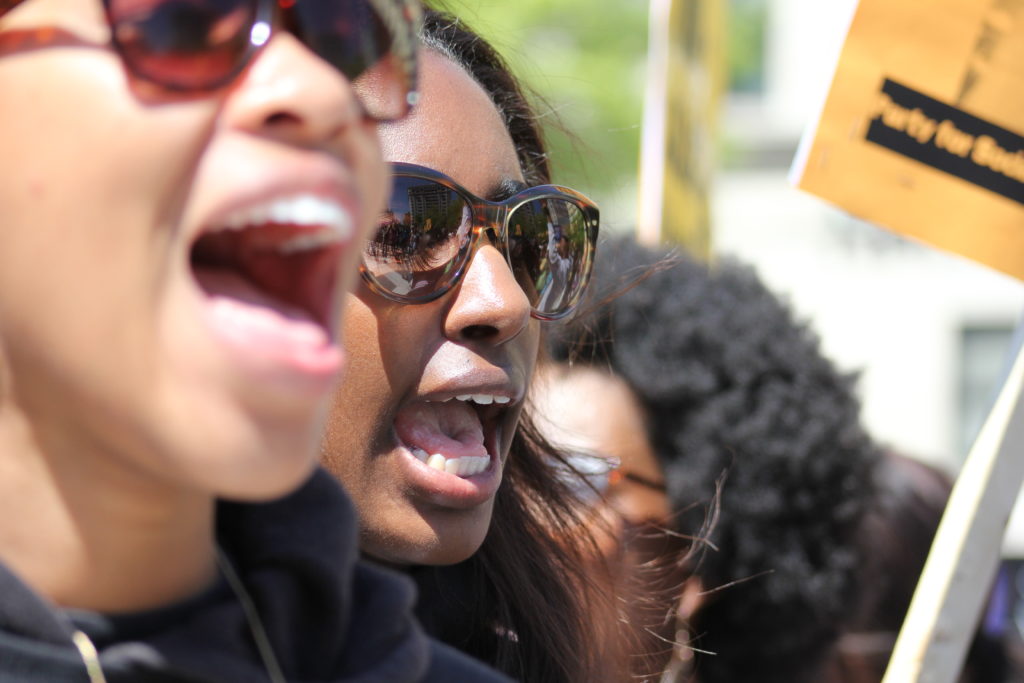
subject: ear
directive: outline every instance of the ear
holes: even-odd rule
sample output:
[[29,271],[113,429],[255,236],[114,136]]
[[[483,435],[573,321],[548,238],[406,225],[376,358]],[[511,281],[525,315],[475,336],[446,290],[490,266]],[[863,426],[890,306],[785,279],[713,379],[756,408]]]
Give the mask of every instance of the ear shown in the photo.
[[672,657],[667,669],[675,673],[673,680],[694,680],[694,661],[695,653],[691,646],[690,635],[690,621],[705,599],[703,595],[704,588],[699,578],[692,576],[684,580],[676,612],[676,633]]
[[697,576],[693,576],[685,580],[677,609],[677,615],[681,623],[687,623],[690,619],[700,608],[705,601],[704,588],[701,580]]

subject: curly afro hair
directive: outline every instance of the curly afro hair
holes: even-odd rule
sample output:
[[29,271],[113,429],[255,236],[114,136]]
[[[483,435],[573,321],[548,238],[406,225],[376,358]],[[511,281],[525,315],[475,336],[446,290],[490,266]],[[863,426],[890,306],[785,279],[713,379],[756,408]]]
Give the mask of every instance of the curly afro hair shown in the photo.
[[820,351],[818,340],[760,281],[751,268],[726,260],[711,268],[683,254],[641,247],[631,239],[618,238],[603,243],[588,299],[575,319],[552,330],[548,347],[555,360],[605,365],[628,382],[647,412],[649,437],[665,471],[678,532],[696,535],[717,506],[717,521],[706,535],[709,547],[691,567],[707,593],[690,622],[699,680],[703,683],[812,681],[852,608],[858,589],[859,559],[855,536],[871,494],[871,470],[880,452],[860,424],[854,377],[838,372]]

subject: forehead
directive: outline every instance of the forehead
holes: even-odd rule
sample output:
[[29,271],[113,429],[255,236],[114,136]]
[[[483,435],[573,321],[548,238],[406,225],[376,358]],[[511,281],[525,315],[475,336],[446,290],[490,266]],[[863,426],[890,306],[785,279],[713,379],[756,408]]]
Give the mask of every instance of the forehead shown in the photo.
[[581,365],[570,368],[558,365],[546,369],[535,382],[533,399],[537,412],[538,426],[547,427],[548,417],[554,431],[545,430],[545,434],[555,443],[570,448],[576,448],[619,457],[627,464],[640,450],[648,450],[643,413],[632,391],[623,380],[606,372]]
[[482,87],[461,67],[438,53],[428,49],[421,53],[420,74],[420,101],[410,115],[401,121],[380,125],[380,131],[385,160],[419,164],[444,173],[477,194],[485,193],[503,180],[523,180],[513,144],[499,113]]

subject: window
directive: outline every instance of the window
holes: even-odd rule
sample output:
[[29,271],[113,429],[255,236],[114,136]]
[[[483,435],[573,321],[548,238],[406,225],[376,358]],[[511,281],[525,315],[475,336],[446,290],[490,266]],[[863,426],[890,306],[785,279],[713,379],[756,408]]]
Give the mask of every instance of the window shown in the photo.
[[1014,329],[1012,325],[969,326],[962,329],[961,337],[960,390],[959,420],[957,441],[961,458],[966,457],[1001,387],[1010,363],[1009,354],[1012,348]]

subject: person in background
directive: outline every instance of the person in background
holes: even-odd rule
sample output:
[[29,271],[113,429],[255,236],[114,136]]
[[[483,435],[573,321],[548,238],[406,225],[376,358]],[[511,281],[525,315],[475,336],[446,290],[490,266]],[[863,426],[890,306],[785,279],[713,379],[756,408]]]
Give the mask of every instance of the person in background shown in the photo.
[[[388,182],[375,129],[376,121],[403,117],[415,95],[417,5],[400,0],[284,4],[251,1],[0,0],[0,143],[5,168],[0,186],[0,680],[24,682],[180,681],[493,680],[498,677],[441,645],[433,650],[410,615],[412,591],[401,579],[356,561],[354,509],[339,487],[315,465],[322,415],[345,357],[338,330],[341,293],[354,282],[361,246],[382,205]],[[330,541],[316,530],[331,527]]]
[[626,619],[635,634],[625,658],[631,681],[658,681],[672,654],[676,634],[675,605],[688,575],[683,558],[690,540],[668,532],[672,518],[663,472],[647,435],[647,421],[637,397],[626,382],[603,367],[585,364],[544,363],[531,390],[529,405],[537,427],[553,447],[569,455],[561,470],[574,495],[593,510],[585,522],[596,536],[604,561],[595,565],[596,575],[611,582],[613,593],[623,598]]
[[[583,366],[614,375],[629,388],[631,402],[638,406],[649,446],[660,466],[661,476],[638,473],[656,487],[664,481],[672,513],[667,520],[668,531],[696,544],[661,562],[684,584],[662,611],[662,620],[680,625],[672,640],[677,651],[665,679],[721,683],[744,681],[791,683],[815,682],[858,598],[864,551],[855,541],[870,500],[871,475],[879,450],[861,427],[853,377],[839,373],[821,352],[814,337],[747,267],[725,260],[711,267],[666,248],[645,248],[626,236],[602,244],[590,296],[581,314],[551,336],[550,355],[575,375]],[[615,449],[594,445],[598,454]],[[628,520],[628,508],[617,512]]]
[[[859,534],[859,542],[864,549],[863,584],[856,606],[847,622],[821,679],[823,683],[875,683],[882,680],[952,488],[952,480],[936,467],[888,450],[874,468],[873,497]],[[1011,663],[1002,635],[984,622],[979,627],[967,653],[960,683],[1001,683],[1020,680],[1019,674],[1011,676]],[[997,609],[998,601],[991,601],[990,610]]]

